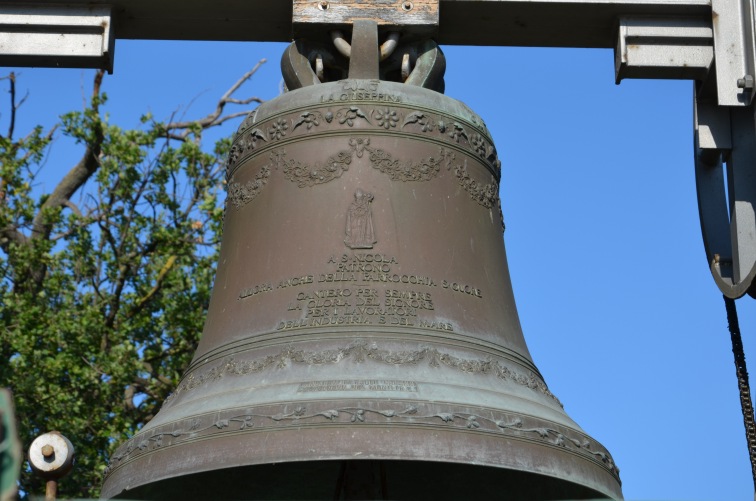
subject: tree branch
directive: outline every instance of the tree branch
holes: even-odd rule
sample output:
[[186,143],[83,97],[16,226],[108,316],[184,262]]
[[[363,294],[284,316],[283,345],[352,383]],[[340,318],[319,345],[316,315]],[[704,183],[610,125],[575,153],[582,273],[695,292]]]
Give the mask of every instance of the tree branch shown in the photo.
[[11,115],[8,132],[8,139],[12,138],[14,132],[15,124],[16,112],[17,108],[15,99],[16,93],[15,82],[16,84],[15,73],[11,72],[9,76],[10,87],[9,94],[10,92],[11,110]]
[[127,318],[131,318],[142,310],[147,303],[157,294],[162,286],[163,281],[165,277],[175,264],[177,256],[171,255],[159,272],[154,286],[146,295],[139,299],[137,303],[129,313]]
[[[224,108],[228,104],[236,104],[245,105],[253,102],[260,103],[264,102],[259,97],[252,97],[245,99],[238,99],[231,97],[243,84],[251,78],[266,61],[266,59],[261,59],[254,67],[235,82],[221,97],[217,103],[214,111],[201,119],[192,121],[175,122],[171,122],[165,125],[166,130],[165,136],[170,139],[185,140],[191,132],[191,127],[199,125],[203,130],[212,127],[220,125],[226,121],[237,117],[247,115],[249,111],[236,112],[228,115],[223,115]],[[179,130],[183,132],[174,132]]]
[[[77,164],[72,168],[55,188],[51,194],[43,204],[33,220],[32,227],[32,238],[48,238],[53,227],[47,219],[50,210],[59,209],[66,205],[73,194],[92,176],[99,166],[99,157],[104,139],[102,124],[99,119],[94,126],[94,140],[86,146],[84,154]],[[98,70],[94,80],[92,104],[94,113],[99,113],[99,106],[97,98],[100,92],[101,85],[104,74],[104,70]]]

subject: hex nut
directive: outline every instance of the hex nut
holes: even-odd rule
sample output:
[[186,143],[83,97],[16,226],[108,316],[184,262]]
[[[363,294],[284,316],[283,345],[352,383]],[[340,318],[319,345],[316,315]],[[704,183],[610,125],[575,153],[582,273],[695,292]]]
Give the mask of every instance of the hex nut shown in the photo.
[[71,471],[74,463],[74,448],[71,442],[65,437],[57,431],[52,431],[41,435],[35,439],[29,447],[28,458],[30,466],[35,473],[46,479],[56,479],[64,476]]

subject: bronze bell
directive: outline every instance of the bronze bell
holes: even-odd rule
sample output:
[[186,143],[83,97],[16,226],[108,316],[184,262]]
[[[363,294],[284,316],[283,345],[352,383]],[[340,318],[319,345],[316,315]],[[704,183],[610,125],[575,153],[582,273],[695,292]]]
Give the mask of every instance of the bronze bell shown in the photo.
[[286,52],[283,63],[288,92],[256,109],[240,126],[228,164],[228,192],[221,257],[203,335],[191,365],[157,416],[111,457],[102,496],[132,499],[581,499],[622,497],[618,470],[608,452],[573,422],[544,382],[526,347],[513,298],[502,237],[503,223],[499,198],[500,163],[485,123],[462,103],[437,92],[443,88],[443,54],[431,41],[407,45],[381,65],[364,72],[338,54],[330,56],[323,48],[297,41]]

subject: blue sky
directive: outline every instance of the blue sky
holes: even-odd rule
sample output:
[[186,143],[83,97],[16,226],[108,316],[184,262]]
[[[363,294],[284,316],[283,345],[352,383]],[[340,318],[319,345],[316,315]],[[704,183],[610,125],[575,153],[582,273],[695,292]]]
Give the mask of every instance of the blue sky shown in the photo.
[[[685,81],[627,81],[615,86],[612,50],[443,47],[447,57],[447,94],[466,103],[486,120],[502,159],[501,197],[507,229],[504,236],[515,295],[526,340],[537,366],[572,418],[610,450],[620,468],[625,496],[631,500],[750,500],[753,491],[723,301],[710,276],[700,236],[692,158],[692,83]],[[157,119],[168,119],[172,113],[196,119],[211,110],[217,98],[242,74],[263,57],[270,60],[239,93],[269,99],[278,94],[281,81],[277,62],[285,45],[117,41],[115,73],[104,80],[111,122],[134,128],[141,114],[151,110]],[[91,86],[92,70],[18,68],[20,93],[28,89],[30,96],[20,111],[16,132],[23,135],[34,123],[51,124],[59,114],[80,107]],[[750,297],[738,301],[747,359],[756,375],[756,305]],[[46,164],[42,188],[50,188],[76,158],[76,148],[60,139],[53,146],[53,159]],[[217,132],[229,136],[238,122]],[[0,120],[7,120],[7,105],[2,104]]]

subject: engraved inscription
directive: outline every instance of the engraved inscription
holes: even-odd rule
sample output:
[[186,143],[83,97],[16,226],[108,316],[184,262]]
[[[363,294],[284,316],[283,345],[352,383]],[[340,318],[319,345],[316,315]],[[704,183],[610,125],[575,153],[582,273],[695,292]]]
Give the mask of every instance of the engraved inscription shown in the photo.
[[272,291],[273,289],[272,285],[269,283],[262,284],[247,288],[241,291],[239,295],[239,299],[241,299],[263,293]]
[[351,315],[333,315],[327,316],[286,321],[280,321],[275,330],[280,331],[308,327],[315,327],[333,325],[345,326],[354,325],[372,325],[370,320],[367,316]]
[[375,92],[344,92],[340,93],[333,93],[326,95],[321,95],[320,100],[321,103],[328,103],[352,101],[367,101],[391,103],[401,103],[402,99],[399,95]]
[[398,103],[402,100],[398,95],[386,94],[378,92],[380,80],[357,80],[353,79],[342,81],[342,93],[330,94],[327,96],[321,96],[321,102],[349,101],[350,100],[365,101],[394,102]]
[[279,281],[277,288],[283,288],[297,286],[301,285],[312,284],[314,280],[314,275],[302,275],[304,276],[295,277]]
[[353,249],[367,249],[372,248],[376,241],[374,229],[371,204],[374,198],[372,194],[358,188],[354,194],[354,200],[351,204],[348,210],[346,220],[346,237],[343,242],[349,247]]
[[298,393],[332,391],[383,391],[406,392],[418,392],[417,381],[396,380],[372,379],[374,380],[337,380],[315,381],[305,382],[300,384],[297,390]]
[[286,307],[286,311],[298,318],[283,318],[276,323],[274,328],[279,331],[326,326],[344,326],[365,325],[400,326],[450,332],[454,332],[455,328],[452,322],[435,318],[436,308],[433,289],[446,290],[450,293],[479,299],[483,297],[481,289],[467,283],[445,279],[437,281],[430,277],[408,273],[393,272],[393,267],[400,265],[395,257],[387,254],[368,252],[355,252],[350,254],[332,255],[326,259],[326,265],[332,270],[324,273],[311,273],[253,286],[242,290],[239,295],[239,300],[275,290],[296,288]]
[[482,299],[482,293],[479,289],[466,284],[462,284],[455,282],[450,282],[446,280],[442,280],[442,287],[454,291],[459,292],[477,297]]

